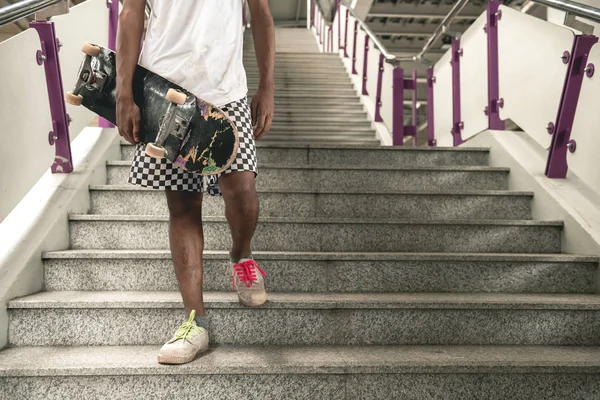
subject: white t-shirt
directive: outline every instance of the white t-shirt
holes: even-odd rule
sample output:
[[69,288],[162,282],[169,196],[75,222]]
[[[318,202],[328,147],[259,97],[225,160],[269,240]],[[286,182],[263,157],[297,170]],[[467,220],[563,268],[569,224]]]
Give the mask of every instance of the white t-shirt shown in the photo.
[[168,79],[193,93],[197,96],[220,107],[228,103],[242,99],[247,95],[246,73],[243,64],[243,43],[242,16],[243,0],[148,0],[152,10],[140,59],[140,65]]

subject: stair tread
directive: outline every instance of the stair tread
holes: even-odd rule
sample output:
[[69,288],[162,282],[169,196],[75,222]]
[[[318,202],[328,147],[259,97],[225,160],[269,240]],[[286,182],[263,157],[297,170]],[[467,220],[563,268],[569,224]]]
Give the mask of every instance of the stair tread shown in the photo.
[[[547,227],[563,227],[564,221],[511,220],[482,220],[465,219],[443,220],[416,220],[394,219],[354,218],[331,218],[291,217],[287,218],[279,217],[264,217],[259,219],[259,224],[276,223],[325,224],[380,225],[460,225],[467,226],[471,225],[478,226],[514,226]],[[167,222],[169,218],[167,215],[122,215],[100,214],[70,214],[68,218],[72,221],[134,221]],[[204,222],[227,222],[226,217],[222,216],[207,216],[203,218]]]
[[[302,292],[286,293],[269,293],[269,301],[258,309],[509,309],[532,310],[600,310],[600,294],[551,294],[517,293],[306,293]],[[183,307],[180,293],[175,291],[50,291],[35,294],[12,300],[8,304],[8,309],[132,309],[178,309]],[[207,308],[247,309],[239,303],[237,296],[234,292],[204,292],[204,301]]]
[[[386,189],[375,192],[369,189],[351,188],[345,190],[321,188],[308,189],[296,188],[289,189],[267,188],[257,188],[257,193],[316,194],[332,194],[349,195],[353,194],[370,195],[399,195],[422,196],[514,196],[518,197],[522,196],[533,197],[534,192],[507,190],[446,190],[442,191],[434,190],[396,190]],[[158,190],[132,185],[91,185],[89,190],[96,191],[130,191],[155,192]]]
[[[327,150],[369,150],[403,152],[455,152],[459,153],[466,152],[480,152],[489,153],[490,149],[489,147],[411,147],[389,146],[374,146],[352,145],[314,145],[310,144],[300,145],[277,144],[261,145],[261,141],[257,142],[257,147],[262,148],[293,149],[304,149]],[[121,145],[126,146],[134,146],[123,139],[121,139]]]
[[[368,171],[439,171],[462,172],[510,172],[509,168],[502,167],[480,166],[424,166],[414,167],[394,166],[376,165],[368,167]],[[349,165],[318,165],[314,164],[302,165],[270,164],[261,164],[260,168],[292,169],[311,170],[350,170],[365,171],[367,167],[363,166]],[[123,166],[130,167],[132,161],[124,160],[107,161],[107,166]]]
[[245,346],[221,345],[215,346],[191,363],[175,367],[158,364],[156,358],[158,346],[25,347],[10,348],[0,352],[0,377],[50,376],[173,375],[230,374],[345,374],[372,373],[525,373],[530,372],[573,373],[600,373],[600,347],[552,346],[396,346]]
[[[348,252],[299,252],[255,251],[254,255],[257,259],[280,260],[319,260],[360,261],[364,260],[375,261],[409,261],[413,260],[472,261],[493,261],[536,262],[573,262],[598,263],[600,259],[596,256],[573,254],[561,254],[483,253],[396,253],[358,252],[354,253]],[[143,250],[88,249],[76,250],[51,251],[42,253],[44,259],[126,259],[130,258],[151,259],[171,259],[171,253],[169,249],[157,250]],[[229,253],[225,251],[205,251],[203,257],[207,259],[224,259],[229,260]]]

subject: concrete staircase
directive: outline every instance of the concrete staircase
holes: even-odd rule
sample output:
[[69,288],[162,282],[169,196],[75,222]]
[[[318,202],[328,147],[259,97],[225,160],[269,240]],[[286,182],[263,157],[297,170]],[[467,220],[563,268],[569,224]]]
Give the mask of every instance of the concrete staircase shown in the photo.
[[[509,170],[489,167],[487,149],[395,148],[372,147],[366,133],[359,146],[339,145],[348,141],[344,131],[357,125],[345,118],[363,112],[358,105],[334,112],[322,101],[309,113],[297,96],[278,97],[277,123],[258,151],[261,217],[254,241],[255,256],[266,272],[270,301],[258,309],[244,309],[230,291],[229,234],[221,199],[205,199],[205,300],[211,320],[212,351],[185,366],[162,366],[156,363],[157,350],[182,320],[182,306],[168,251],[164,194],[124,185],[133,148],[122,145],[123,158],[109,163],[107,185],[90,188],[90,213],[70,216],[70,249],[44,254],[44,292],[10,301],[9,348],[0,353],[0,399],[161,399],[165,398],[232,399],[595,399],[600,398],[600,296],[593,293],[598,258],[561,254],[562,222],[532,221],[531,193],[508,191]],[[317,82],[318,71],[330,74],[321,64],[334,63],[328,55],[310,55],[315,73],[305,80],[297,79],[301,57],[293,54],[286,65],[279,53],[278,74],[278,88],[289,82],[291,91],[322,87]],[[334,139],[320,140],[324,129],[316,119],[325,114],[341,118],[332,128]],[[283,104],[289,105],[289,121],[284,120]]]
[[[285,143],[287,145],[302,144],[351,144],[377,146],[380,142],[376,138],[375,132],[344,68],[338,55],[319,53],[314,36],[307,29],[278,28],[276,32],[276,57],[275,80],[276,86],[275,103],[276,109],[272,131],[264,138],[264,143],[269,144]],[[250,94],[254,93],[258,86],[258,73],[252,35],[247,33],[244,57]]]

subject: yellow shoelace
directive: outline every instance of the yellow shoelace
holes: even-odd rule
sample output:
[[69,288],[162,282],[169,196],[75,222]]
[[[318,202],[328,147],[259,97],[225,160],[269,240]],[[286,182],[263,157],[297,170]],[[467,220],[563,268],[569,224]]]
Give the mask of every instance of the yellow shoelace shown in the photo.
[[175,334],[175,338],[184,340],[188,338],[188,336],[194,337],[201,333],[201,328],[194,324],[194,318],[196,313],[195,309],[191,311],[188,321],[182,324],[178,329]]

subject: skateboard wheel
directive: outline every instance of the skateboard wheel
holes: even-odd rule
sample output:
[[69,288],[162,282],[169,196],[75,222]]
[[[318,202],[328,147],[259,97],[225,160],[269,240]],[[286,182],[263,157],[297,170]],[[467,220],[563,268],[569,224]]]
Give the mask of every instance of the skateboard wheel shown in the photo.
[[166,95],[166,99],[170,102],[180,105],[184,104],[187,98],[187,96],[183,93],[175,89],[170,88],[172,89],[169,89]]
[[77,106],[81,106],[81,105],[83,101],[83,97],[79,95],[76,95],[71,92],[67,92],[65,96],[65,102],[71,105]]
[[99,47],[86,42],[82,46],[82,52],[88,55],[93,57],[97,57],[100,53],[101,49]]
[[145,153],[149,156],[155,158],[161,159],[165,157],[167,154],[167,150],[163,147],[158,146],[151,143],[150,143],[146,145]]

